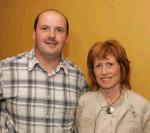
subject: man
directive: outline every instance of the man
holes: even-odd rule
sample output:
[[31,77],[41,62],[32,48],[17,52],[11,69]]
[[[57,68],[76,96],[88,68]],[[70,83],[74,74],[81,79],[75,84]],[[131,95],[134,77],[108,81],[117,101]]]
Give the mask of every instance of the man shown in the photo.
[[34,26],[33,37],[35,41],[35,46],[31,51],[23,53],[18,55],[1,61],[0,66],[0,107],[1,109],[0,114],[0,132],[5,133],[70,133],[74,133],[73,125],[74,127],[74,115],[78,98],[81,92],[87,90],[88,86],[81,71],[73,64],[62,56],[62,51],[68,39],[69,26],[67,18],[63,14],[58,11],[50,9],[40,13],[35,20]]

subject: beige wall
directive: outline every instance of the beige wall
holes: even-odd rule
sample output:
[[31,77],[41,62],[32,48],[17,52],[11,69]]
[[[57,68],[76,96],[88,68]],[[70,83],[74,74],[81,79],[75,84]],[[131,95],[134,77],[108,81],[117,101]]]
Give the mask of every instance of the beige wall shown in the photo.
[[13,55],[17,53],[25,51],[32,48],[33,47],[32,36],[33,23],[35,15],[40,11],[44,9],[49,7],[48,4],[48,0],[0,0],[0,43],[0,59]]
[[150,77],[149,79],[150,71],[150,31],[150,13],[149,9],[150,1],[148,0],[131,0],[133,1],[125,0],[85,0],[45,0],[12,0],[14,1],[6,0],[0,0],[0,30],[0,40],[1,44],[0,53],[0,59],[4,58],[29,49],[33,47],[32,35],[32,31],[33,21],[36,14],[40,11],[47,8],[53,8],[57,9],[61,11],[68,17],[70,24],[70,39],[68,44],[65,50],[65,55],[79,65],[81,69],[85,72],[87,77],[86,62],[87,52],[91,46],[95,41],[109,39],[116,39],[121,42],[126,50],[131,63],[132,70],[131,75],[131,82],[133,89],[146,97],[150,100]]

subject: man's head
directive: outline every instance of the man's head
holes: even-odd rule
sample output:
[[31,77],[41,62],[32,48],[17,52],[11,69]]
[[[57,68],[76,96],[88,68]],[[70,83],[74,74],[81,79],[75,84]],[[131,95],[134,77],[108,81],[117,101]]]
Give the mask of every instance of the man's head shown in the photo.
[[39,13],[35,19],[34,24],[34,29],[36,32],[37,23],[38,25],[38,20],[41,14],[47,11],[53,11],[57,12],[63,16],[65,18],[66,22],[67,32],[67,36],[69,33],[69,24],[68,20],[65,15],[57,10],[51,9],[47,9],[49,10],[45,10]]
[[69,28],[68,21],[64,15],[58,11],[51,9],[41,12],[37,17],[36,17],[34,25],[33,38],[35,41],[35,53],[37,57],[44,58],[59,58],[66,43],[67,43],[68,37],[68,32]]

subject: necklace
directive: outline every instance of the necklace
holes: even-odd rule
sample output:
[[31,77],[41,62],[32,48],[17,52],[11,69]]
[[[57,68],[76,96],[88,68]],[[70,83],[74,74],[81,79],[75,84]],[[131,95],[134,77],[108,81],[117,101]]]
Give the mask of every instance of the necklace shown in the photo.
[[114,108],[110,106],[108,106],[106,110],[106,111],[108,114],[112,114],[114,112]]
[[106,110],[107,114],[112,114],[114,111],[114,107],[111,106],[118,101],[122,95],[122,92],[119,97],[109,105],[107,106]]

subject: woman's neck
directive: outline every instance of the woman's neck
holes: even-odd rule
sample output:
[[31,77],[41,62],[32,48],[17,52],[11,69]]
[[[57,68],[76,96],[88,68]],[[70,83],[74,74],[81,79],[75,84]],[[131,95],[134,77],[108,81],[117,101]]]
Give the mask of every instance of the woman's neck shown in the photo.
[[102,94],[106,100],[108,104],[108,105],[112,105],[114,103],[119,100],[120,96],[121,98],[122,91],[121,87],[115,87],[117,88],[108,89],[104,90],[106,89],[101,89]]

